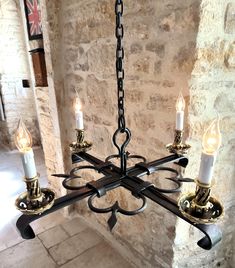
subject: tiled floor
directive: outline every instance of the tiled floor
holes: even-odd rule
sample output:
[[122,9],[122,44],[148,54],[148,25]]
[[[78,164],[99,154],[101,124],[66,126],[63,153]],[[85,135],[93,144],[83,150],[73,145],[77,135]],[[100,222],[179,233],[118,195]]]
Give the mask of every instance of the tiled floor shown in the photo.
[[[0,146],[0,178],[1,182],[0,193],[0,209],[1,213],[0,222],[0,268],[49,268],[53,267],[74,268],[88,268],[92,267],[101,268],[117,267],[128,268],[132,267],[123,257],[94,230],[88,227],[81,219],[77,218],[69,220],[63,217],[60,212],[56,212],[38,220],[31,225],[37,235],[35,239],[29,240],[23,240],[18,233],[15,226],[16,219],[21,213],[16,210],[14,206],[14,201],[19,194],[24,191],[25,186],[21,179],[23,175],[22,167],[20,157],[18,152],[8,152]],[[45,187],[47,183],[44,161],[41,148],[34,151],[37,169],[40,174],[40,184]]]

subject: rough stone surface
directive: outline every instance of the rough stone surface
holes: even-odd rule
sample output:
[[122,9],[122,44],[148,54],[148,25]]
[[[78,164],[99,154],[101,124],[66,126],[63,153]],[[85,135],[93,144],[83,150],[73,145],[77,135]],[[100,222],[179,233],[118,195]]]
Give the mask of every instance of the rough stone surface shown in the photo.
[[58,265],[64,264],[66,262],[73,259],[73,258],[98,244],[102,240],[100,236],[99,236],[93,231],[89,229],[87,229],[77,235],[74,236],[55,246],[51,248],[50,249],[49,251],[51,255]]
[[44,232],[38,235],[39,238],[42,242],[46,248],[49,248],[61,242],[67,238],[68,238],[68,234],[60,227],[62,226],[57,226]]
[[[17,245],[4,251],[0,252],[1,266],[2,267],[7,267],[11,268],[16,267],[23,267],[28,268],[32,267],[32,263],[31,263],[27,260],[32,257],[33,263],[33,267],[38,268],[42,267],[55,268],[56,266],[55,262],[52,260],[46,250],[40,242],[38,238],[35,238],[35,239],[27,241],[23,243],[21,243],[21,247]],[[13,258],[13,256],[17,256],[17,259]]]
[[87,227],[87,226],[82,220],[78,218],[74,218],[73,220],[66,222],[62,225],[63,229],[71,236],[72,236],[80,232],[84,231]]
[[227,3],[225,16],[224,21],[224,25],[225,33],[234,34],[235,32],[235,15],[234,17],[235,11],[235,3],[231,1],[230,1]]
[[77,268],[78,266],[83,267],[90,268],[97,267],[97,260],[99,264],[99,267],[105,268],[116,267],[130,268],[133,267],[129,264],[116,252],[107,244],[108,243],[103,242],[98,244],[95,248],[88,249],[85,253],[64,265],[63,264],[62,268]]

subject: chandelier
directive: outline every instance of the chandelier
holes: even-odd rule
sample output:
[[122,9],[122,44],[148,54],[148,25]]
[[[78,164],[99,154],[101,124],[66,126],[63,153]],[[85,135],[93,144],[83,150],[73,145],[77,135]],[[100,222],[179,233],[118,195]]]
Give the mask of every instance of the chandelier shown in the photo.
[[[94,213],[110,213],[108,224],[111,231],[117,222],[117,213],[132,216],[144,211],[147,205],[147,198],[151,200],[190,224],[200,230],[205,235],[197,243],[201,248],[209,250],[222,239],[221,231],[215,223],[223,213],[223,208],[220,202],[211,196],[213,168],[217,151],[221,142],[218,119],[213,121],[203,136],[203,150],[198,178],[195,180],[187,178],[183,178],[179,169],[186,168],[188,161],[186,154],[190,146],[183,142],[183,128],[185,101],[182,95],[178,97],[176,105],[176,128],[174,142],[165,146],[170,154],[165,157],[149,162],[143,156],[130,154],[126,148],[131,139],[131,132],[126,125],[124,103],[124,70],[123,65],[124,53],[123,42],[124,30],[122,22],[123,10],[123,0],[115,0],[116,25],[115,30],[116,42],[116,66],[118,113],[118,129],[114,132],[112,141],[117,150],[117,154],[108,156],[104,161],[99,159],[88,153],[92,147],[92,143],[85,140],[84,133],[83,114],[79,100],[75,104],[76,124],[76,131],[77,141],[70,144],[72,164],[88,161],[89,165],[79,165],[72,169],[69,174],[53,174],[53,176],[64,178],[62,185],[71,192],[59,198],[55,199],[55,194],[50,188],[41,188],[33,156],[31,136],[21,119],[15,135],[16,146],[21,153],[25,174],[24,180],[28,189],[18,197],[15,203],[17,208],[23,213],[17,221],[16,226],[24,239],[33,239],[35,235],[30,223],[53,212],[86,198],[88,198],[88,206]],[[116,201],[111,207],[99,208],[94,205],[94,199],[103,197],[108,192],[120,187],[124,187],[136,198],[142,201],[140,207],[134,210],[126,210]],[[174,184],[174,188],[160,188],[142,177],[158,172],[170,172],[170,177],[164,178]],[[103,175],[97,180],[93,180],[82,186],[74,184],[84,170],[94,170]],[[179,192],[184,182],[196,183],[196,191],[189,194],[181,195],[177,202],[168,195]],[[126,164],[129,160],[133,160],[137,163],[130,167]],[[178,165],[178,169],[166,166],[170,163]],[[120,165],[114,165],[114,159],[120,159]]]

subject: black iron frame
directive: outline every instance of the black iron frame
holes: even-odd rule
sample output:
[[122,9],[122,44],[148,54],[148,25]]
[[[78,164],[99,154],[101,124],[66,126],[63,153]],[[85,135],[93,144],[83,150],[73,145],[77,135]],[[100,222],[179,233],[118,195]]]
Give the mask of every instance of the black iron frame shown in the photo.
[[[31,239],[35,237],[34,232],[30,225],[30,223],[57,210],[89,197],[88,202],[89,208],[96,213],[111,213],[108,224],[111,231],[117,222],[117,213],[131,216],[140,213],[147,207],[146,198],[150,199],[198,229],[205,235],[198,243],[201,248],[209,250],[220,241],[222,236],[219,228],[215,225],[196,224],[182,214],[176,201],[166,195],[181,191],[180,190],[182,182],[193,182],[193,179],[183,179],[180,173],[175,169],[166,166],[166,164],[173,163],[185,168],[188,163],[188,159],[184,155],[175,154],[147,163],[144,157],[136,155],[131,155],[125,150],[131,138],[131,132],[126,126],[124,106],[124,89],[123,85],[124,75],[123,63],[124,55],[124,50],[122,45],[122,41],[124,34],[124,30],[122,22],[123,8],[123,0],[115,0],[116,27],[115,32],[117,41],[116,54],[117,98],[118,96],[118,127],[113,136],[113,143],[118,150],[118,154],[109,156],[103,161],[85,152],[80,152],[72,154],[72,163],[79,163],[85,160],[91,164],[83,166],[75,167],[68,175],[64,174],[56,174],[53,176],[65,178],[62,184],[67,190],[73,190],[75,191],[55,200],[54,205],[49,209],[40,214],[32,215],[22,215],[17,221],[16,225],[21,234],[24,239]],[[120,207],[117,200],[110,208],[100,208],[94,207],[93,202],[95,198],[104,196],[107,192],[119,187],[123,187],[131,192],[137,198],[142,198],[142,204],[140,208],[132,211],[128,211]],[[159,171],[168,171],[175,175],[167,179],[172,181],[177,186],[173,189],[161,189],[142,178],[144,176]],[[93,169],[105,176],[95,181],[91,181],[83,186],[75,186],[71,184],[71,181],[79,178],[78,172],[88,169]],[[129,168],[127,166],[127,162],[131,157],[142,161]],[[120,168],[109,161],[116,157],[120,158]],[[118,144],[118,136],[124,136],[124,143]],[[85,130],[80,130],[83,138]],[[77,149],[83,146],[79,143]]]
[[[213,224],[209,225],[201,224],[195,224],[185,217],[180,211],[177,202],[166,195],[167,191],[169,193],[178,191],[178,189],[173,191],[165,189],[162,190],[149,183],[141,178],[145,175],[149,175],[152,173],[162,169],[166,163],[175,163],[182,167],[186,167],[188,163],[188,159],[184,156],[175,154],[147,163],[141,162],[132,167],[127,170],[126,174],[123,175],[121,169],[110,162],[106,161],[102,161],[87,153],[82,152],[77,154],[72,154],[72,159],[73,163],[78,163],[84,160],[89,162],[93,166],[88,166],[88,168],[92,167],[100,173],[106,175],[96,181],[92,181],[83,186],[79,186],[75,191],[57,199],[52,207],[41,214],[37,215],[22,215],[17,221],[16,225],[21,234],[24,239],[31,239],[35,237],[34,232],[29,223],[56,211],[88,197],[90,198],[90,204],[95,196],[102,197],[106,192],[119,187],[123,187],[131,192],[134,196],[148,198],[163,207],[201,231],[205,235],[197,244],[202,248],[208,250],[210,249],[220,241],[222,236],[219,227]],[[111,212],[112,214],[108,222],[111,230],[116,222],[116,213],[119,212],[126,215],[132,215],[137,214],[126,214],[122,212],[117,202],[106,211],[102,211],[102,209],[93,209],[94,212],[103,213]],[[185,180],[178,176],[177,176],[171,179],[180,185],[184,181]],[[66,177],[71,179],[79,177],[74,174],[73,169],[71,174]],[[76,172],[85,167],[83,166],[76,168]],[[65,177],[66,175],[58,174],[57,177]],[[187,178],[185,181],[190,181]]]

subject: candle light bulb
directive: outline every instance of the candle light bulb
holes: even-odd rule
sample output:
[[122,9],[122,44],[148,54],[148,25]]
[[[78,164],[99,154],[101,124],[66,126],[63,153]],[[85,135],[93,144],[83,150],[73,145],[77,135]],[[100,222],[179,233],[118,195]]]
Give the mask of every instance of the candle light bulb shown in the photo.
[[202,144],[203,148],[206,153],[211,154],[215,153],[217,151],[221,144],[221,135],[219,127],[219,119],[215,119],[210,125],[203,135]]
[[21,119],[20,118],[18,125],[18,127],[16,131],[14,139],[15,141],[16,146],[20,152],[24,152],[30,150],[32,146],[32,138],[29,131],[27,129],[25,125]]
[[76,124],[76,129],[78,129],[83,130],[84,128],[83,117],[83,113],[81,109],[82,107],[80,99],[77,97],[75,100],[74,106],[75,110]]
[[185,108],[185,101],[181,92],[180,92],[176,102],[176,111],[179,112],[183,112]]
[[79,98],[76,98],[74,106],[75,110],[75,114],[76,113],[80,111],[81,111],[82,108],[81,103]]

